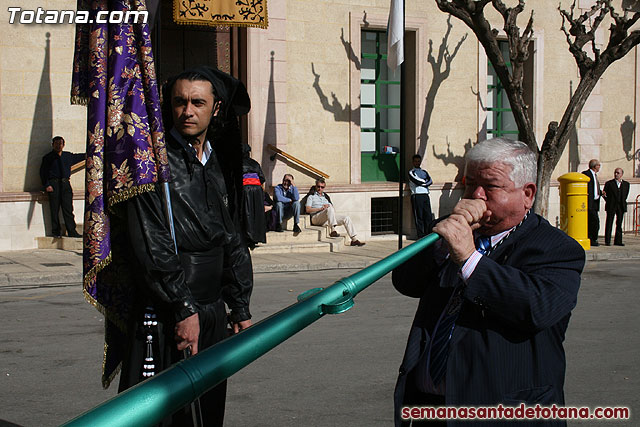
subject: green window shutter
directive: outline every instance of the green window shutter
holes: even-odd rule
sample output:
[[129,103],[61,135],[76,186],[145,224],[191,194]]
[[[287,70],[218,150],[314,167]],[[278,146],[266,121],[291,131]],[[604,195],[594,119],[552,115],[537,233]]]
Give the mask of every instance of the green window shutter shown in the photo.
[[385,146],[398,153],[400,145],[400,93],[402,88],[399,69],[394,72],[387,67],[386,58],[387,37],[384,31],[362,31],[361,38],[361,90],[360,94],[361,108],[361,178],[362,182],[373,181],[399,181],[399,155],[385,153]]

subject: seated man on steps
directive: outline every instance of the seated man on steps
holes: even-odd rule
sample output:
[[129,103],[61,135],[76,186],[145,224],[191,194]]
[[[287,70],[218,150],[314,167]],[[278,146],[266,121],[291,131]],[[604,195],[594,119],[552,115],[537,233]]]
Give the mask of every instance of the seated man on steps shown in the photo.
[[311,224],[318,226],[329,225],[331,229],[330,237],[338,237],[340,236],[334,228],[338,225],[343,225],[351,239],[351,246],[362,246],[366,244],[359,241],[356,237],[356,232],[349,217],[342,215],[336,215],[335,211],[328,194],[324,193],[324,189],[326,185],[324,178],[321,177],[316,180],[315,191],[308,196],[306,204],[306,213],[311,214]]
[[302,232],[299,226],[300,204],[299,192],[294,184],[293,174],[285,174],[282,183],[275,187],[274,193],[277,221],[275,232],[283,232],[283,222],[287,219],[293,217],[294,219],[293,233],[298,233]]

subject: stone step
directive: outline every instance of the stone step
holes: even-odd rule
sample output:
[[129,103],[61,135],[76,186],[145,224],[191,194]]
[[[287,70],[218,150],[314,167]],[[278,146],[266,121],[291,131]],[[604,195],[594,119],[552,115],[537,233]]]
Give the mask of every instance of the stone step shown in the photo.
[[[292,231],[286,231],[279,233],[273,231],[267,232],[267,244],[262,244],[256,247],[252,252],[259,253],[289,253],[338,252],[351,242],[346,235],[335,238],[329,237],[329,227],[309,226],[303,229],[296,237]],[[307,241],[311,235],[313,235],[315,240],[311,241]],[[308,236],[301,239],[299,239],[303,236]]]
[[[311,226],[310,217],[309,215],[300,215],[299,221],[299,226],[303,229],[309,226]],[[283,226],[285,229],[292,230],[294,223],[293,218],[288,218],[290,219],[285,220]]]
[[276,254],[299,253],[323,253],[332,252],[332,244],[329,242],[313,242],[289,244],[266,244],[268,245],[261,244],[255,247],[251,252],[258,254]]
[[282,232],[269,231],[266,235],[267,239],[267,244],[270,245],[302,243],[320,242],[322,233],[320,230],[309,229],[307,228],[302,228],[302,233],[294,233],[290,229],[286,229]]
[[83,239],[81,238],[60,237],[60,238],[51,237],[47,236],[47,237],[36,237],[37,245],[37,249],[51,249],[74,250],[83,250]]
[[[345,234],[337,238],[329,237],[330,227],[314,226],[310,224],[310,219],[308,215],[301,215],[299,224],[302,232],[293,234],[292,229],[294,225],[293,218],[289,219],[284,222],[285,231],[280,233],[273,231],[267,232],[267,244],[262,244],[256,247],[252,252],[259,253],[308,253],[331,252],[339,252],[344,246],[349,244],[349,239]],[[37,249],[83,250],[83,238],[56,237],[37,237]],[[81,230],[81,223],[77,228]]]

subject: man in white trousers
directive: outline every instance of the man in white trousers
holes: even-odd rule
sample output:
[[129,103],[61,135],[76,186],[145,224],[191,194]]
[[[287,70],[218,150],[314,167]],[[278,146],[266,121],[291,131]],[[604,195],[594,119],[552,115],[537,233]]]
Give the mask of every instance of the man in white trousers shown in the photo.
[[343,225],[351,239],[351,246],[362,246],[366,244],[358,240],[356,231],[349,217],[344,215],[337,215],[328,194],[324,193],[324,189],[326,185],[324,178],[321,177],[316,180],[315,191],[308,195],[306,205],[306,213],[311,214],[311,223],[318,226],[329,225],[331,229],[330,237],[338,237],[341,235],[334,229],[338,225]]

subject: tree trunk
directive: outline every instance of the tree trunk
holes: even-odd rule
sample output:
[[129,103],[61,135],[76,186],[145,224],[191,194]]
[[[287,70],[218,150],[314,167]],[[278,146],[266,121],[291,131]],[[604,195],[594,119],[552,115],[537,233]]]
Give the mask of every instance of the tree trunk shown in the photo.
[[544,153],[540,153],[538,159],[537,167],[538,169],[536,186],[537,184],[537,192],[534,207],[534,212],[551,221],[548,217],[549,209],[550,182],[552,173],[555,168],[555,164],[557,164],[557,158],[555,162]]
[[546,218],[548,214],[549,206],[549,189],[551,176],[557,165],[563,153],[569,138],[572,129],[574,128],[581,111],[593,89],[607,66],[590,70],[581,80],[566,109],[559,126],[552,122],[541,147],[538,158],[538,178],[537,180],[538,192],[534,206],[534,211],[540,215]]

